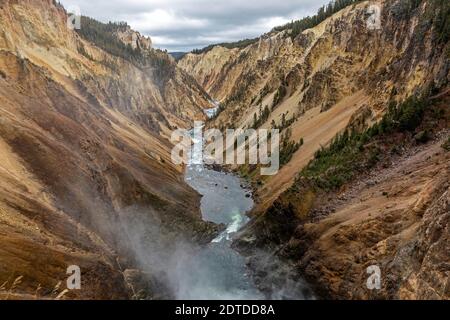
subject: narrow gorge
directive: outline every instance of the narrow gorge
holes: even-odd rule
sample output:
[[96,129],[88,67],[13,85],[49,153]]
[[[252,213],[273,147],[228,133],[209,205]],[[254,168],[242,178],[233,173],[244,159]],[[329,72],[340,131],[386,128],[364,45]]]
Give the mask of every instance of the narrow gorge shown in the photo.
[[[449,76],[448,33],[444,32],[449,8],[447,3],[440,1],[343,1],[317,15],[315,27],[308,18],[277,28],[257,39],[209,47],[186,55],[178,62],[179,66],[194,77],[221,105],[220,112],[214,119],[210,127],[241,129],[277,129],[281,130],[280,172],[273,176],[260,176],[258,165],[231,166],[230,168],[252,183],[256,201],[254,209],[250,212],[251,221],[235,238],[234,247],[248,257],[250,267],[263,283],[274,269],[258,256],[258,250],[275,253],[282,260],[293,264],[296,271],[310,283],[319,297],[337,299],[449,299],[448,267],[436,261],[449,261],[448,244],[449,200],[448,193],[449,161],[447,149],[449,135],[448,82]],[[387,276],[379,292],[366,289],[367,269],[376,265]],[[378,26],[371,25],[370,14],[376,9],[380,13]]]
[[[68,28],[69,12],[55,0],[0,0],[0,242],[0,300],[56,299],[221,300],[388,299],[450,299],[449,268],[450,172],[449,46],[450,6],[447,0],[339,0],[321,8],[317,14],[275,28],[256,38],[210,46],[173,57],[166,51],[154,48],[152,39],[134,30],[126,22],[106,23],[81,15],[81,29]],[[173,132],[184,129],[198,145],[193,132],[198,122],[205,123],[199,130],[279,130],[279,171],[273,175],[261,175],[262,164],[205,164],[196,152],[189,154],[189,164],[178,164],[173,161]],[[82,269],[82,290],[66,290],[67,268],[74,265]],[[383,274],[379,291],[367,288],[367,269],[375,265]]]

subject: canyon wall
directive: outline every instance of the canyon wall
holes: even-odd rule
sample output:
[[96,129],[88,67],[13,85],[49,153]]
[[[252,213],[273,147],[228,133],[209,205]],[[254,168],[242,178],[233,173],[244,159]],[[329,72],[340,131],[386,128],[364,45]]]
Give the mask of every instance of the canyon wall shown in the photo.
[[[111,53],[67,27],[68,16],[63,7],[51,0],[0,0],[0,237],[2,244],[0,251],[0,293],[2,297],[29,298],[55,298],[62,293],[71,298],[97,299],[130,298],[138,294],[128,279],[143,269],[144,255],[163,247],[170,251],[168,244],[175,245],[175,237],[204,241],[215,228],[202,222],[199,210],[199,195],[183,182],[183,167],[172,165],[170,133],[176,127],[190,127],[194,119],[205,119],[203,109],[210,106],[209,97],[193,79],[178,67],[166,53],[151,48],[148,40],[135,48],[150,66]],[[70,265],[79,265],[82,271],[82,290],[65,292],[66,269]],[[127,37],[113,36],[127,45]],[[160,272],[163,266],[155,266],[155,272]],[[152,287],[147,292],[152,297]]]
[[[314,286],[319,297],[338,299],[449,299],[448,275],[449,171],[448,147],[450,122],[448,104],[449,57],[448,28],[449,4],[444,1],[385,0],[381,1],[357,1],[329,17],[319,24],[294,36],[291,29],[269,32],[245,48],[216,46],[184,57],[178,64],[201,83],[211,96],[221,102],[221,112],[211,125],[220,128],[278,128],[286,139],[300,146],[286,156],[287,160],[276,176],[259,176],[258,166],[235,166],[235,170],[254,183],[257,205],[251,222],[240,234],[235,243],[236,247],[247,255],[256,275],[272,272],[269,265],[266,270],[258,260],[257,250],[263,248],[293,263],[298,272]],[[369,290],[366,285],[367,269],[372,264],[381,269],[381,290]],[[370,24],[370,17],[375,12],[380,12],[379,25]],[[412,95],[421,101],[408,100]]]
[[[293,183],[296,173],[307,164],[321,146],[327,145],[336,134],[351,123],[360,128],[377,120],[385,112],[390,101],[402,101],[409,96],[432,87],[442,87],[448,79],[449,65],[447,53],[447,44],[433,23],[440,1],[422,1],[415,4],[408,0],[395,1],[368,1],[356,2],[339,11],[316,26],[293,37],[290,29],[269,32],[247,47],[230,49],[218,46],[200,54],[189,53],[179,62],[179,66],[195,77],[211,96],[221,102],[223,110],[211,125],[220,128],[279,128],[284,133],[291,131],[290,141],[298,142],[303,138],[304,145],[293,154],[291,159],[275,177],[258,177],[257,170],[246,168],[243,173],[257,181],[261,210],[265,209],[285,190]],[[379,25],[369,25],[370,5],[379,8]]]

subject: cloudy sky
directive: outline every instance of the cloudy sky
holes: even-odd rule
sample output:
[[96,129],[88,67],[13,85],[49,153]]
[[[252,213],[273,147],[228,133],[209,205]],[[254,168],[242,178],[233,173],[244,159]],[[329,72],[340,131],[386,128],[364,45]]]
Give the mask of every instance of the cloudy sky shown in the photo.
[[78,6],[82,14],[93,17],[103,22],[114,21],[126,21],[135,29],[142,33],[151,37],[155,47],[172,51],[189,51],[195,48],[201,48],[210,44],[233,41],[259,36],[274,27],[304,16],[314,14],[321,5],[329,2],[329,0],[60,0],[65,7]]

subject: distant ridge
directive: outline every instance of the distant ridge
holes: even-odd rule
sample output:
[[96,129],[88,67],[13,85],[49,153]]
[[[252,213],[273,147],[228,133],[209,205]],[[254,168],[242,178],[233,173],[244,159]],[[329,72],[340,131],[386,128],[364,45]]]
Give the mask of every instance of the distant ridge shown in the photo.
[[177,61],[182,59],[187,53],[185,52],[170,52],[169,54]]

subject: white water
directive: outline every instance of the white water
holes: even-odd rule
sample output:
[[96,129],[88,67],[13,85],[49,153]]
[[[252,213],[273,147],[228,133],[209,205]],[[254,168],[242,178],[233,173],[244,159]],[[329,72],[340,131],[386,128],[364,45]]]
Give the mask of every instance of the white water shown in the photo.
[[218,110],[219,112],[220,105],[218,101],[214,100],[211,101],[211,102],[214,106],[213,108],[205,109],[204,111],[208,118],[212,118],[217,115]]
[[242,187],[242,181],[234,175],[209,169],[201,163],[201,149],[193,148],[190,164],[186,167],[185,181],[202,196],[201,203],[201,212],[204,220],[227,226],[226,230],[209,244],[204,250],[199,252],[187,261],[182,262],[183,267],[191,270],[188,278],[189,284],[181,286],[188,289],[178,292],[178,298],[183,299],[248,299],[248,300],[265,298],[254,285],[249,275],[250,273],[246,266],[244,258],[231,248],[232,235],[250,220],[245,213],[252,209],[253,203],[250,192]]
[[[189,255],[183,255],[177,263],[178,280],[183,283],[177,283],[178,291],[176,295],[178,299],[249,300],[266,299],[267,295],[263,294],[254,283],[244,257],[231,248],[233,235],[243,227],[249,220],[246,213],[252,209],[254,204],[250,191],[246,189],[241,179],[235,175],[211,170],[202,164],[201,148],[194,148],[185,173],[185,181],[202,196],[201,203],[201,212],[204,220],[226,225],[226,230],[215,239],[204,249],[193,252]],[[302,292],[304,288],[303,283],[296,282],[287,276],[277,279],[278,285],[267,283],[264,287],[273,289],[269,297],[273,299],[300,299],[305,297]],[[273,263],[275,258],[271,254],[262,253],[263,260]],[[270,276],[267,281],[271,281]]]

